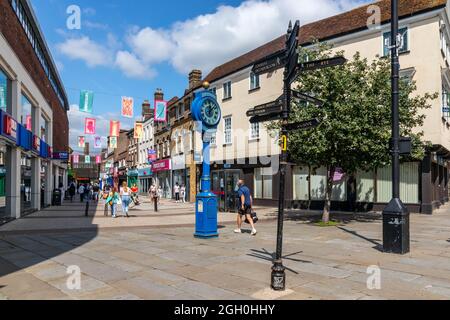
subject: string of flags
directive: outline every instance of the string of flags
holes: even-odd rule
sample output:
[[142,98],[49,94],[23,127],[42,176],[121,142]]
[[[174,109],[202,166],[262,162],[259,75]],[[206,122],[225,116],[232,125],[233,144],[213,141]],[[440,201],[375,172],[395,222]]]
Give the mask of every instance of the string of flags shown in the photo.
[[[93,116],[85,117],[84,130],[84,136],[78,136],[78,148],[85,148],[86,144],[86,136],[94,136],[94,149],[103,149],[103,141],[107,141],[107,147],[111,149],[116,149],[118,145],[118,139],[120,135],[121,122],[117,120],[110,120],[109,136],[106,138],[97,135],[96,126],[96,120]],[[81,90],[80,94],[79,111],[85,113],[92,115],[93,114],[94,92],[90,90]],[[156,100],[154,110],[154,122],[167,122],[168,114],[167,101],[160,100]],[[132,119],[134,116],[134,98],[123,96],[121,98],[121,116],[125,118]],[[139,122],[135,122],[134,127],[134,139],[143,139],[143,123]],[[79,163],[80,159],[80,155],[73,155],[73,163]],[[85,163],[91,163],[91,156],[84,156]],[[102,160],[96,158],[97,163]]]

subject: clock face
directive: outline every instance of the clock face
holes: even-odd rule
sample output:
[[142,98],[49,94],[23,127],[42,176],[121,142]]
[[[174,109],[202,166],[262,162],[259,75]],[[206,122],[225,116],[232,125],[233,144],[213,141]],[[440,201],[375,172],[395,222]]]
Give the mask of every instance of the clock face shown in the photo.
[[219,122],[221,117],[221,113],[220,108],[217,103],[216,103],[211,100],[207,99],[208,100],[205,100],[202,106],[200,111],[202,119],[203,122],[207,125],[212,127],[217,125]]

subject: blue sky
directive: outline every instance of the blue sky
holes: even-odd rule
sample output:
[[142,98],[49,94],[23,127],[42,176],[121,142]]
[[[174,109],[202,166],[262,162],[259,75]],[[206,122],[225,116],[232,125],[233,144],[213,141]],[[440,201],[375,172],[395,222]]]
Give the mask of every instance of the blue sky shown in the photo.
[[[153,94],[156,88],[162,88],[167,100],[174,96],[181,96],[187,85],[187,73],[194,68],[200,68],[205,75],[214,67],[269,41],[284,33],[289,19],[298,19],[306,23],[342,12],[368,1],[360,0],[199,0],[170,1],[147,0],[32,0],[35,11],[63,80],[72,107],[69,116],[71,123],[71,146],[77,151],[76,143],[78,135],[83,135],[84,114],[78,112],[80,90],[94,90],[94,115],[97,119],[98,133],[103,136],[108,135],[109,120],[119,120],[124,122],[123,127],[129,129],[134,122],[120,117],[120,96],[135,97],[135,115],[139,115],[142,101],[148,98],[153,105]],[[81,30],[71,30],[67,28],[67,21],[70,16],[66,11],[70,5],[77,5],[81,11]]]

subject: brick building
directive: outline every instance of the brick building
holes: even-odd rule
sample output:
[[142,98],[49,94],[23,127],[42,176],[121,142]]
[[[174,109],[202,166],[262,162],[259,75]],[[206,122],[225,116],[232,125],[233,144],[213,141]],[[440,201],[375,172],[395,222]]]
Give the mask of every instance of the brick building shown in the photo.
[[[25,214],[51,204],[52,190],[61,183],[67,186],[67,164],[66,159],[69,152],[69,124],[67,114],[69,105],[64,87],[40,27],[29,0],[0,0],[0,107],[1,111],[0,166],[0,216],[8,218],[18,218]],[[55,154],[60,155],[58,160],[52,160]]]

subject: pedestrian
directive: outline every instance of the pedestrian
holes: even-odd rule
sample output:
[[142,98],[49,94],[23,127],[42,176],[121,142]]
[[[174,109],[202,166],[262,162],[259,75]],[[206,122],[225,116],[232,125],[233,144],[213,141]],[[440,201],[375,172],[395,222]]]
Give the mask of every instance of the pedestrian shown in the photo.
[[179,182],[177,182],[174,187],[174,191],[176,203],[179,203],[180,201],[180,187],[178,183]]
[[155,200],[156,202],[157,193],[156,186],[153,184],[152,184],[148,192],[150,197],[151,202],[152,204]]
[[84,188],[85,192],[84,193],[84,198],[88,200],[86,201],[90,201],[90,187],[87,183]]
[[99,196],[100,188],[98,184],[94,184],[93,189],[93,198],[95,202],[98,202],[99,200]]
[[156,194],[156,200],[158,203],[158,204],[160,203],[163,196],[163,190],[161,186],[159,186]]
[[65,191],[64,189],[64,185],[63,183],[59,183],[59,188],[61,195],[61,205],[63,204]]
[[186,188],[184,184],[182,184],[180,190],[180,194],[182,202],[182,203],[186,203]]
[[101,196],[104,202],[104,216],[108,216],[108,209],[109,205],[107,201],[106,201],[109,196],[110,190],[109,186],[106,185],[103,190],[101,194]]
[[73,202],[73,197],[75,196],[76,192],[76,187],[74,182],[72,180],[72,182],[69,188],[70,201]]
[[237,229],[233,232],[238,233],[242,233],[241,227],[243,222],[247,219],[252,227],[251,235],[254,236],[257,234],[253,221],[252,214],[252,208],[253,200],[251,196],[250,189],[246,186],[244,180],[239,180],[238,184],[239,188],[238,193],[239,207],[239,211],[237,217]]
[[129,212],[129,206],[131,199],[131,189],[129,188],[128,187],[126,182],[123,182],[122,187],[120,193],[121,200],[122,204],[122,210],[126,217],[129,217],[128,210]]
[[131,199],[136,207],[140,205],[139,198],[139,194],[138,196],[139,190],[136,184],[133,184],[132,188],[131,189]]
[[120,198],[117,188],[114,188],[109,194],[107,200],[106,198],[106,203],[110,206],[112,215],[112,218],[116,218],[116,214],[117,206],[119,202]]
[[83,184],[81,184],[78,190],[78,192],[80,196],[80,202],[84,202],[85,190],[85,188]]

